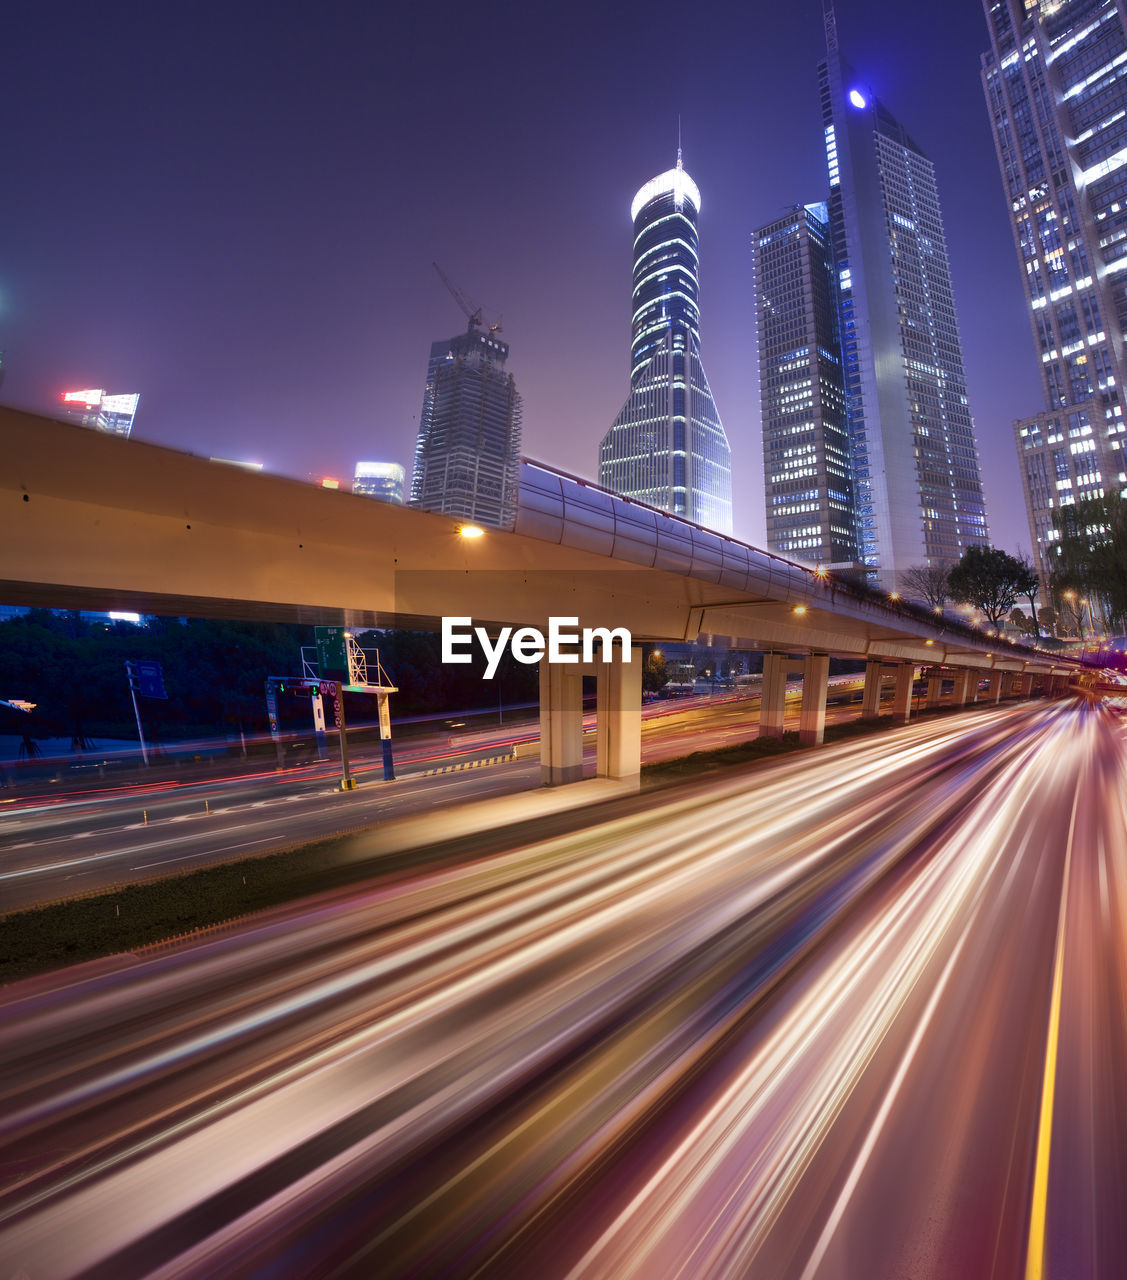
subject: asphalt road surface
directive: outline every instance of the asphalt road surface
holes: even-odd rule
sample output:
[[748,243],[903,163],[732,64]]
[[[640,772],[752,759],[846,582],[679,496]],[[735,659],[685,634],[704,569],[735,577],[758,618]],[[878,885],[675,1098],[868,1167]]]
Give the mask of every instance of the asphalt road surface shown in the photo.
[[[378,753],[358,754],[356,792],[339,791],[340,764],[320,763],[287,770],[259,769],[226,778],[184,782],[168,779],[150,782],[141,779],[92,791],[88,786],[0,800],[0,900],[5,910],[18,910],[118,885],[257,854],[476,799],[539,788],[540,766],[535,757],[476,768],[475,761],[495,760],[538,729],[533,721],[501,731],[474,732],[469,742],[456,733],[401,755],[395,783],[383,783]],[[643,731],[643,759],[652,762],[746,740],[757,733],[758,699],[724,700],[646,719]],[[832,708],[830,717],[856,718],[856,707]],[[593,733],[587,748],[589,772],[595,768]],[[797,698],[789,718],[797,724]],[[434,773],[446,767],[459,772]]]
[[1127,1254],[1127,808],[1127,755],[1121,723],[1087,704],[1055,702],[1006,707],[840,744],[748,774],[676,789],[571,834],[493,850],[268,913],[222,936],[151,959],[107,961],[19,984],[5,992],[0,1070],[0,1273],[44,1277],[440,1276],[673,1278],[1120,1277]]

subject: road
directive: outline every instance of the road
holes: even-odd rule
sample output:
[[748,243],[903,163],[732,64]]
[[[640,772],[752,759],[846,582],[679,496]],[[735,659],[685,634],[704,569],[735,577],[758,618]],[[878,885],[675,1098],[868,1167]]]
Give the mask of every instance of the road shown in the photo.
[[[0,801],[3,843],[0,859],[0,892],[6,910],[18,910],[126,883],[262,853],[463,802],[539,787],[540,767],[536,758],[466,769],[476,761],[497,759],[538,729],[535,719],[522,724],[465,735],[454,732],[402,753],[395,784],[384,784],[378,752],[358,752],[355,772],[362,786],[344,794],[338,789],[339,765],[322,763],[281,771],[259,769],[225,778],[189,782],[140,780],[92,792],[87,786]],[[758,699],[740,698],[682,709],[652,708],[643,728],[643,758],[647,763],[749,739],[757,731]],[[856,717],[856,707],[832,708],[829,716]],[[589,771],[594,772],[594,734],[587,750]],[[797,725],[797,699],[789,719]],[[442,768],[462,769],[453,773],[433,773]]]
[[1127,1252],[1127,1113],[1121,1097],[1127,1062],[1127,755],[1121,722],[1085,704],[1056,702],[1003,707],[841,744],[755,772],[656,794],[578,832],[506,846],[269,913],[225,935],[153,959],[108,961],[11,987],[4,997],[5,1053],[0,1064],[0,1258],[8,1272],[40,1277],[452,1276],[633,1278],[1115,1277]]

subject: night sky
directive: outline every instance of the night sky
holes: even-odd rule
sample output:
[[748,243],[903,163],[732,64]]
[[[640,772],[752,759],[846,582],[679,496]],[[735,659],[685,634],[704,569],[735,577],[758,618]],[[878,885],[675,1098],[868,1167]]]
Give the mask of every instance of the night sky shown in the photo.
[[[731,4],[360,3],[53,4],[15,2],[6,9],[3,41],[4,165],[0,212],[0,347],[8,350],[4,403],[51,413],[61,390],[88,386],[142,394],[134,437],[204,454],[257,460],[280,474],[349,477],[357,459],[395,459],[410,467],[430,343],[464,329],[463,315],[430,266],[433,259],[503,327],[524,408],[524,453],[593,480],[599,441],[625,399],[628,376],[632,197],[639,185],[674,163],[680,113],[686,167],[700,187],[702,357],[733,450],[736,535],[762,545],[764,521],[750,232],[795,203],[826,198],[816,66],[824,48],[820,0]],[[838,27],[844,54],[936,163],[994,544],[1029,548],[1011,421],[1044,407],[979,77],[979,56],[989,43],[978,0],[838,0]]]

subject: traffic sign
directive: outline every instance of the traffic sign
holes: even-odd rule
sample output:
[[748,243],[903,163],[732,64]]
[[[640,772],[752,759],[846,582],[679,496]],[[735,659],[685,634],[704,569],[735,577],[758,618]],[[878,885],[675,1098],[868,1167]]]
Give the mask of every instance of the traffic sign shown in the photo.
[[345,627],[315,627],[315,634],[319,673],[322,680],[335,680],[346,682],[349,677],[347,650],[347,633]]
[[156,662],[143,660],[127,660],[125,664],[130,688],[144,697],[160,699],[167,699],[168,695],[165,689],[161,664]]

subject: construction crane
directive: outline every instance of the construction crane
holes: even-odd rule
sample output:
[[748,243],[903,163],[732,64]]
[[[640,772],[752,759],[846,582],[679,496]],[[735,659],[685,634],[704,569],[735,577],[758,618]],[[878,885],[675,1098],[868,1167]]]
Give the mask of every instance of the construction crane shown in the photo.
[[[453,283],[437,263],[432,261],[432,265],[444,284],[466,316],[468,321],[468,331],[472,332],[484,324],[483,313],[483,308],[472,300],[459,288]],[[488,325],[488,330],[491,335],[502,331],[502,320],[500,316],[496,321]]]

